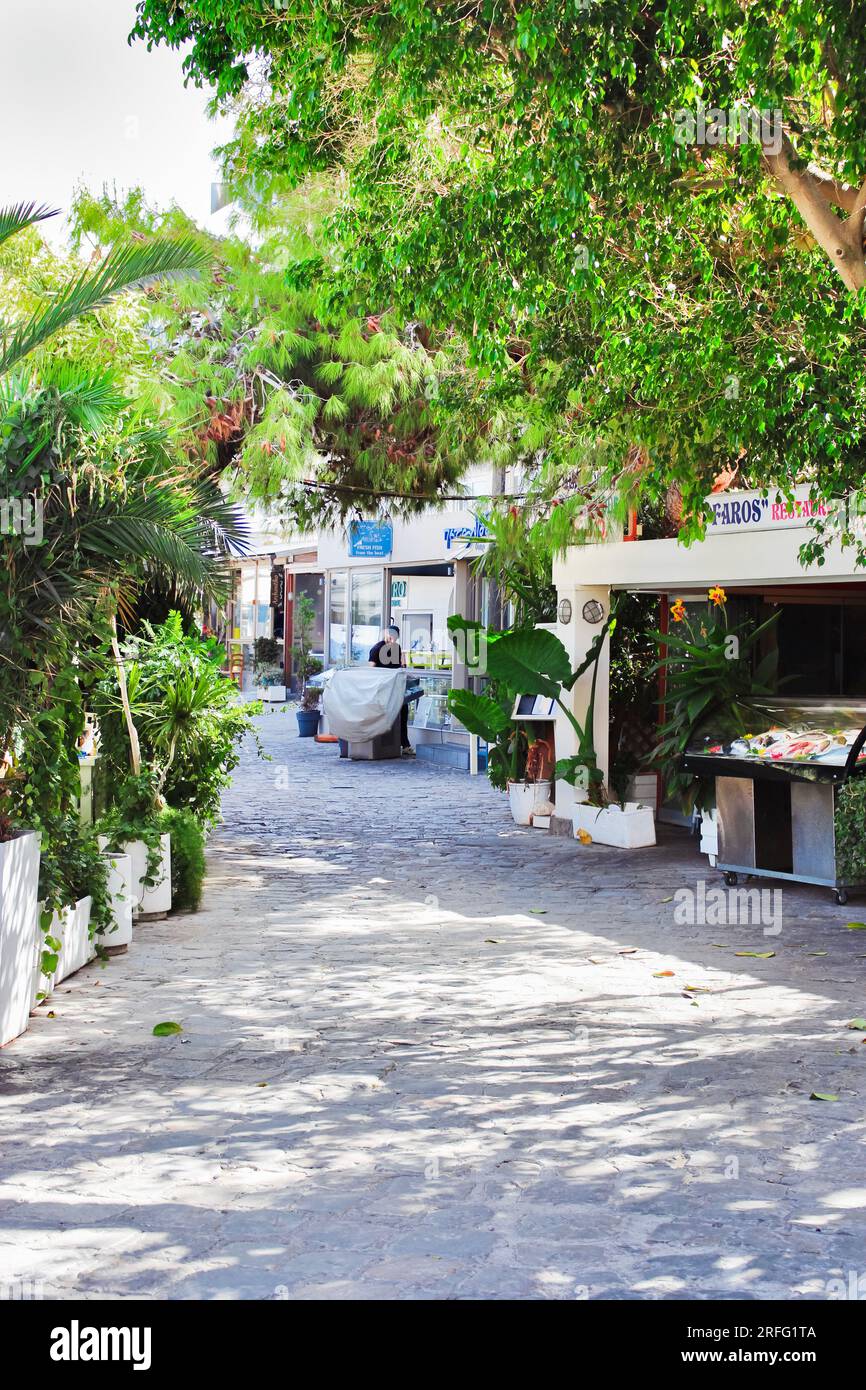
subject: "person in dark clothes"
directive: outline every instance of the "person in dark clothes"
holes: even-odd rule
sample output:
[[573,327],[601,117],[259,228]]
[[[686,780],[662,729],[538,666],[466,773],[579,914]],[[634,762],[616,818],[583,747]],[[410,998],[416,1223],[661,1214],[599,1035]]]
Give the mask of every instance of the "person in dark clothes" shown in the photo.
[[[388,669],[398,669],[406,664],[399,639],[400,635],[398,627],[393,624],[384,628],[380,640],[370,649],[368,661],[371,666]],[[408,735],[408,707],[405,702],[401,709],[401,747],[404,756],[415,756],[415,751],[410,743]]]

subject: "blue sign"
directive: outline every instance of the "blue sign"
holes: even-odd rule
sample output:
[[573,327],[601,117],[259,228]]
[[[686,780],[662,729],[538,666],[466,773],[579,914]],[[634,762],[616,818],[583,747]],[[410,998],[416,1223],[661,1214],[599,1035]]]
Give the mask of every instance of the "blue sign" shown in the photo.
[[444,538],[447,550],[451,549],[453,542],[461,540],[470,543],[475,540],[486,538],[490,535],[489,529],[481,519],[477,516],[473,526],[466,525],[448,528],[444,530]]
[[349,537],[349,556],[355,558],[385,558],[391,555],[393,543],[393,529],[391,524],[372,521],[353,521],[350,526]]

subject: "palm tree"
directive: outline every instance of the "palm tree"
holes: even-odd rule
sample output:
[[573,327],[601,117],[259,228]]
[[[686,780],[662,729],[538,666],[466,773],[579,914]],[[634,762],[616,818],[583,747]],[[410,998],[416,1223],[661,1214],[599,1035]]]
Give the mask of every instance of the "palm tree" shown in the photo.
[[[4,333],[0,354],[0,376],[4,375],[25,357],[75,320],[107,304],[122,292],[176,275],[195,275],[208,269],[211,258],[207,250],[192,236],[174,238],[154,238],[146,242],[130,241],[118,244],[94,267],[88,267],[64,286],[54,300],[36,309],[28,320],[16,326],[9,338]],[[0,210],[0,244],[27,227],[56,215],[56,211],[33,203],[22,203]]]

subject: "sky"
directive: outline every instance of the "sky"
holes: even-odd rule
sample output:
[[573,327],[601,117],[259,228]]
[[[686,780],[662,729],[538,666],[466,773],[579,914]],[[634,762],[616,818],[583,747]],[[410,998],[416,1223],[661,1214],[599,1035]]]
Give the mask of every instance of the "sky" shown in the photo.
[[[23,200],[48,203],[66,213],[75,187],[82,182],[97,194],[105,184],[121,192],[136,185],[143,187],[151,203],[161,207],[175,201],[205,227],[224,229],[226,214],[210,217],[211,184],[219,175],[210,150],[230,135],[229,121],[210,122],[205,113],[209,92],[182,85],[182,53],[161,47],[149,52],[143,43],[126,44],[136,14],[133,0],[0,0],[0,54],[3,60],[0,87],[0,126],[4,133],[0,178],[0,207]],[[42,227],[52,241],[63,240],[64,227],[60,217]]]

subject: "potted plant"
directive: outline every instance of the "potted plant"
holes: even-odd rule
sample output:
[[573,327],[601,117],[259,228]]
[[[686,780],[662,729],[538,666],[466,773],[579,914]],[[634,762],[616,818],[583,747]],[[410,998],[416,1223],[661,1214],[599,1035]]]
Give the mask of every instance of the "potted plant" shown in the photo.
[[98,822],[100,849],[111,854],[128,855],[131,861],[131,885],[133,902],[141,918],[163,917],[171,908],[171,848],[170,833],[162,829],[160,818],[163,809],[152,770],[146,769],[136,774],[130,774],[114,789],[114,803]]
[[[494,694],[480,694],[458,689],[449,694],[449,707],[468,730],[492,742],[494,774],[501,780],[501,763],[505,761],[510,775],[505,779],[514,820],[520,824],[529,824],[534,813],[547,814],[555,776],[584,791],[588,799],[600,805],[602,780],[593,744],[593,715],[598,662],[605,639],[615,626],[614,616],[594,640],[583,662],[573,671],[565,648],[555,635],[543,628],[521,629],[487,635],[484,644],[485,666]],[[578,753],[553,765],[552,749],[541,739],[531,744],[511,713],[517,695],[541,695],[553,701],[574,729],[578,740]],[[589,705],[582,724],[568,707],[563,696],[590,667],[594,669]],[[481,625],[454,615],[447,620],[452,633],[471,631],[480,636]],[[524,761],[521,740],[525,740],[526,754]]]
[[319,701],[321,692],[309,689],[307,684],[311,677],[322,672],[322,662],[311,654],[312,635],[315,619],[315,606],[309,598],[302,594],[295,603],[294,618],[296,640],[292,649],[293,665],[301,696],[300,706],[297,711],[299,737],[314,737],[318,729],[320,717]]
[[254,673],[258,697],[268,702],[284,702],[287,697],[285,674],[282,663],[282,650],[279,643],[273,638],[257,637],[254,646]]
[[44,847],[41,858],[39,892],[41,910],[40,923],[42,933],[34,953],[32,1004],[39,1002],[56,984],[82,968],[97,955],[96,933],[113,925],[113,912],[108,883],[108,868],[93,832],[72,814],[52,820],[43,830]]

